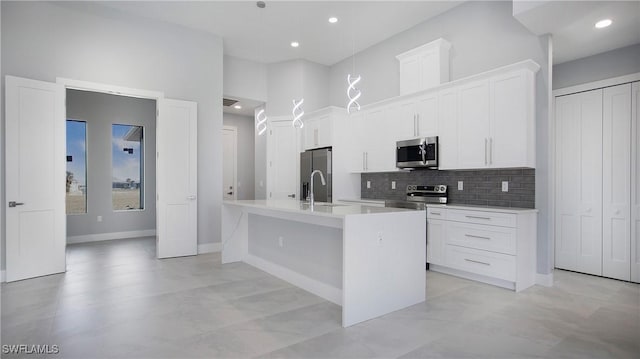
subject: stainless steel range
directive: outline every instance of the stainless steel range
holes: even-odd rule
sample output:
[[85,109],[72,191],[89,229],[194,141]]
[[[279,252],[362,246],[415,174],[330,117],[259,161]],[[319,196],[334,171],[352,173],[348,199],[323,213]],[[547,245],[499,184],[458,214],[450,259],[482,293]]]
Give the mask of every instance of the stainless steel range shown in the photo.
[[445,204],[448,202],[447,189],[447,185],[436,185],[432,186],[428,185],[408,185],[406,192],[406,200],[402,201],[398,200],[389,200],[385,201],[385,207],[408,208],[422,210],[426,208],[426,204]]

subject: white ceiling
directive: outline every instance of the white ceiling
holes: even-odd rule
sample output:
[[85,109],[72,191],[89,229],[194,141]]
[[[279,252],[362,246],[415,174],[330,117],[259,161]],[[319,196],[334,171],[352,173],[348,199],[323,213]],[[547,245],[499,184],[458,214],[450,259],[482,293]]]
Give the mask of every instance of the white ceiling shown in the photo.
[[250,99],[231,96],[223,96],[226,98],[233,99],[239,101],[234,105],[239,105],[243,108],[237,109],[232,106],[223,106],[223,112],[233,114],[251,117],[252,120],[254,116],[254,111],[257,107],[261,106],[265,103],[263,102]]
[[[515,17],[531,31],[539,35],[551,33],[553,37],[553,48],[554,64],[557,64],[635,44],[640,43],[640,1],[546,1],[528,2],[521,13],[517,13]],[[613,20],[613,25],[603,29],[595,29],[594,24],[605,17]]]
[[[268,1],[265,9],[258,8],[255,1],[223,1],[177,2],[151,1],[146,2],[106,1],[100,3],[104,6],[145,17],[157,19],[217,34],[223,38],[225,54],[259,62],[270,63],[301,58],[329,66],[351,55],[394,35],[459,5],[462,1],[328,1]],[[327,23],[330,16],[337,16],[339,20],[336,24]],[[292,48],[289,43],[294,40],[300,42],[300,47]]]

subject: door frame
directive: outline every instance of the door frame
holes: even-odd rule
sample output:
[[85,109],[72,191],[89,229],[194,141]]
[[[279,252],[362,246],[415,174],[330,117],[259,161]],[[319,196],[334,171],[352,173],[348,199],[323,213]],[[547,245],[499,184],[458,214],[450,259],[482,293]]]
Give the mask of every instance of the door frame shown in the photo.
[[556,170],[555,168],[557,151],[556,146],[556,120],[555,116],[556,102],[556,98],[568,95],[629,83],[640,81],[640,72],[631,74],[595,81],[553,90],[552,93],[552,100],[550,106],[549,127],[548,131],[549,135],[549,153],[548,157],[550,161],[547,179],[549,185],[548,200],[550,205],[549,222],[549,234],[551,237],[551,266],[552,274],[555,267],[555,250],[556,240],[555,235],[556,225],[555,221],[556,205],[556,191],[557,185]]
[[[158,115],[159,111],[160,101],[164,99],[164,93],[159,91],[155,91],[131,88],[107,84],[77,80],[58,77],[56,79],[56,83],[64,87],[65,97],[65,106],[64,117],[59,121],[66,121],[67,112],[66,107],[66,91],[70,89],[102,93],[120,96],[155,100],[156,104],[156,115],[155,122],[157,126]],[[158,224],[156,220],[155,234],[158,234]],[[157,131],[155,140],[157,147],[158,141]],[[156,193],[153,195],[157,196],[157,175],[156,178]],[[67,238],[64,240],[68,243]],[[146,198],[147,196],[142,195]]]
[[[271,199],[270,194],[273,190],[273,186],[275,181],[272,166],[269,165],[273,160],[273,152],[272,143],[270,140],[270,136],[272,135],[273,123],[291,122],[292,118],[291,116],[274,116],[268,118],[267,122],[266,157],[266,180],[267,178],[265,197],[267,200]],[[300,199],[300,184],[299,153],[303,151],[302,145],[303,129],[296,129],[295,141],[294,145],[298,153],[298,157],[295,164],[296,168],[295,172],[296,176],[295,183],[297,183],[295,193],[295,199]]]
[[[234,182],[233,184],[234,188],[233,193],[233,199],[237,201],[238,195],[238,170],[237,172],[238,166],[238,128],[235,126],[223,125],[223,131],[232,131],[233,135],[234,143],[234,157],[233,166],[234,164],[233,175]],[[224,180],[224,170],[223,172],[223,182]],[[224,155],[224,146],[223,148],[223,157]],[[222,190],[225,191],[227,190]],[[224,194],[223,197],[224,199]]]

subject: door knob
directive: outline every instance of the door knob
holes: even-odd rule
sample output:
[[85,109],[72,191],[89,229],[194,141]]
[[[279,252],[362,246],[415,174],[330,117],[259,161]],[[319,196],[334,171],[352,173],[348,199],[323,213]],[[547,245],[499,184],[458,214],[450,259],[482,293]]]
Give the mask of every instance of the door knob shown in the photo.
[[295,198],[295,194],[291,194],[286,197],[292,198]]
[[187,199],[190,200],[195,200],[196,198],[196,196],[194,195],[190,195],[192,196],[188,196]]
[[10,201],[8,204],[9,207],[12,208],[18,206],[24,205],[24,203],[14,201]]
[[232,195],[234,193],[232,192],[227,192],[228,195]]

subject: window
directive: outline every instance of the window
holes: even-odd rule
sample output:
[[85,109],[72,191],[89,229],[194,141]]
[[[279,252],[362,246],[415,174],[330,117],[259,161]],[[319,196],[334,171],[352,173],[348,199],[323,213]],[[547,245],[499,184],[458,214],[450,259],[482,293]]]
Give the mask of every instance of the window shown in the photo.
[[66,180],[66,214],[85,214],[87,211],[87,205],[86,168],[86,122],[74,120],[67,120],[66,125],[67,147],[66,151],[67,155]]
[[130,125],[112,125],[112,200],[113,210],[144,210],[144,164],[143,127]]

